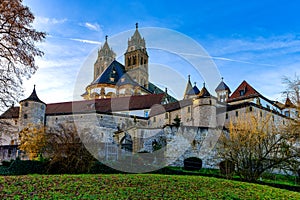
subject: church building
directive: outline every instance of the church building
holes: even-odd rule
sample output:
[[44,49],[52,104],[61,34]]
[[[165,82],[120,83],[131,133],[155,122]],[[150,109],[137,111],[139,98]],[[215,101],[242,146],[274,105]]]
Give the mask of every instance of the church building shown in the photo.
[[[248,82],[244,81],[232,92],[229,86],[221,79],[219,84],[215,89],[216,97],[206,88],[205,84],[200,88],[196,85],[191,84],[192,77],[188,76],[185,91],[183,91],[183,99],[178,100],[168,94],[166,90],[160,88],[152,83],[149,71],[149,57],[146,46],[146,40],[140,35],[137,24],[133,34],[128,40],[128,46],[124,56],[124,64],[117,61],[115,52],[109,46],[106,35],[104,43],[98,51],[98,55],[94,65],[94,74],[89,85],[85,89],[86,91],[82,94],[83,100],[79,101],[62,102],[46,104],[39,98],[37,90],[34,86],[31,96],[21,101],[19,106],[13,106],[0,116],[1,121],[10,124],[8,129],[1,129],[0,161],[15,159],[20,153],[18,149],[19,139],[18,133],[24,128],[30,124],[43,125],[49,128],[60,124],[80,122],[83,127],[90,127],[95,126],[95,134],[103,135],[109,133],[103,140],[99,140],[107,145],[115,144],[122,149],[124,147],[134,153],[138,153],[142,151],[154,152],[150,144],[161,141],[154,136],[147,137],[147,130],[161,130],[159,138],[167,138],[163,144],[168,146],[170,139],[176,135],[165,131],[166,127],[176,124],[197,132],[193,144],[199,144],[198,148],[194,147],[187,151],[176,161],[174,165],[183,166],[183,160],[189,157],[203,157],[199,152],[202,136],[216,130],[223,130],[229,122],[237,119],[246,113],[254,113],[262,117],[270,115],[277,124],[283,124],[291,119],[299,117],[296,106],[287,98],[284,104],[268,99],[252,87]],[[210,165],[211,159],[204,159],[204,165],[213,167],[214,163]],[[90,119],[94,115],[98,121],[94,124]],[[108,152],[102,152],[102,156],[109,156]],[[179,147],[181,141],[177,141]],[[143,135],[142,140],[139,135]]]

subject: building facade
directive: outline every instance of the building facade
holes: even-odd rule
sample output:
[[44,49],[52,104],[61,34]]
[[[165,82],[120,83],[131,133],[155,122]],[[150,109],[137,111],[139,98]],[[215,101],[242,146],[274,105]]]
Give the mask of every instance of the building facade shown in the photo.
[[[1,129],[0,160],[6,160],[15,159],[19,153],[18,148],[19,140],[18,133],[29,124],[43,125],[49,128],[58,126],[62,124],[76,124],[78,130],[89,130],[96,141],[106,146],[112,145],[118,148],[120,152],[129,151],[135,154],[141,152],[153,153],[153,143],[159,143],[166,147],[165,158],[169,160],[168,165],[183,166],[183,160],[189,157],[198,157],[203,159],[205,167],[215,167],[218,161],[214,159],[214,151],[206,152],[201,150],[207,137],[213,139],[208,143],[213,145],[214,136],[224,129],[229,122],[237,119],[246,113],[253,113],[262,117],[270,115],[277,124],[285,124],[290,119],[300,117],[296,107],[288,98],[284,104],[270,100],[258,92],[248,83],[244,80],[232,93],[229,87],[222,79],[215,90],[217,96],[213,96],[204,85],[200,90],[196,85],[192,86],[189,75],[182,100],[177,100],[161,89],[150,82],[148,67],[149,57],[147,52],[145,39],[141,37],[136,23],[136,29],[133,35],[128,41],[128,47],[124,55],[124,65],[115,60],[116,55],[110,47],[106,37],[104,45],[99,49],[97,60],[95,61],[93,81],[86,87],[86,91],[82,96],[85,100],[72,102],[62,102],[47,104],[39,99],[35,87],[31,95],[20,102],[20,106],[13,106],[0,116],[0,120],[8,124],[8,129]],[[193,137],[186,151],[178,156],[178,152],[182,145],[186,145],[186,140],[178,136],[193,132]],[[111,154],[106,147],[97,151],[97,156],[102,159],[107,159]]]

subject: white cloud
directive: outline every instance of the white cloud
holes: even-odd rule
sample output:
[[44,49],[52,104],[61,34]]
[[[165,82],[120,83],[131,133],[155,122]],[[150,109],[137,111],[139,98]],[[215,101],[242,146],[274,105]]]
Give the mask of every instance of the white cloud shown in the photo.
[[89,30],[96,31],[100,31],[101,29],[99,24],[95,23],[92,23],[86,22],[82,25],[85,27],[89,29]]
[[102,43],[98,41],[88,40],[84,39],[70,38],[70,40],[76,41],[84,43],[93,44],[101,45]]
[[38,16],[36,18],[35,16],[34,24],[41,25],[43,24],[52,25],[65,23],[67,20],[66,18],[62,19],[50,18]]

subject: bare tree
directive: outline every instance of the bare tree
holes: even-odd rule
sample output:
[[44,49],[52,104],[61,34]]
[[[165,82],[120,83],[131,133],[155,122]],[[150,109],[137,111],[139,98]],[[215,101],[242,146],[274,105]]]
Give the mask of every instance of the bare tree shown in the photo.
[[282,165],[297,157],[297,154],[294,147],[295,139],[299,136],[294,132],[288,131],[285,127],[281,127],[273,122],[271,114],[264,118],[248,114],[240,117],[235,123],[230,122],[229,128],[229,132],[222,135],[220,139],[219,155],[223,159],[231,162],[235,164],[235,169],[238,175],[244,180],[253,181],[257,180],[265,171],[277,168],[281,168]]
[[37,71],[37,66],[35,62],[35,56],[43,56],[43,52],[35,46],[35,42],[40,42],[44,39],[46,35],[44,32],[40,32],[34,29],[31,24],[34,20],[34,16],[27,6],[22,5],[22,0],[1,0],[0,3],[0,112],[1,112],[18,100],[22,93],[22,78],[28,78]]
[[293,78],[285,76],[282,79],[283,84],[286,86],[286,89],[283,93],[288,95],[291,100],[295,105],[300,106],[300,78],[296,73],[294,78]]
[[282,166],[285,170],[291,171],[298,175],[299,179],[300,177],[300,126],[300,78],[296,73],[294,77],[293,77],[294,78],[285,76],[282,80],[286,87],[286,89],[283,93],[288,95],[288,96],[292,102],[292,103],[296,106],[292,108],[299,114],[288,124],[287,130],[299,136],[295,139],[295,151],[296,151],[298,155],[296,158],[289,160],[286,164]]

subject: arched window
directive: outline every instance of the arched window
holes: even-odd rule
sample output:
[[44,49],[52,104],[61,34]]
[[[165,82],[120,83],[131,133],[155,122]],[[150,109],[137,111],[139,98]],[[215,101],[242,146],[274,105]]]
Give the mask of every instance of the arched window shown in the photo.
[[137,64],[136,63],[136,56],[133,56],[133,65]]
[[143,57],[141,57],[141,59],[140,64],[143,65]]
[[125,133],[125,136],[121,139],[120,144],[121,142],[121,149],[124,149],[126,151],[132,152],[132,146],[133,144],[131,136],[127,133]]
[[128,66],[132,65],[131,64],[131,58],[128,58]]

